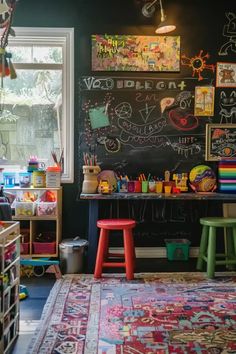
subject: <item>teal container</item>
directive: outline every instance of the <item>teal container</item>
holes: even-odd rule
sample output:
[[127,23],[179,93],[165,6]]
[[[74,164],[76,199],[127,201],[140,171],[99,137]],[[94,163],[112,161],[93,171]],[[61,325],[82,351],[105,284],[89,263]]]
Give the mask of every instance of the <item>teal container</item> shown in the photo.
[[191,243],[189,240],[185,239],[165,239],[167,254],[168,261],[169,259],[170,261],[177,260],[183,260],[185,261],[189,259],[189,247]]
[[15,186],[16,175],[15,172],[3,172],[3,176],[4,186],[7,188],[11,188]]

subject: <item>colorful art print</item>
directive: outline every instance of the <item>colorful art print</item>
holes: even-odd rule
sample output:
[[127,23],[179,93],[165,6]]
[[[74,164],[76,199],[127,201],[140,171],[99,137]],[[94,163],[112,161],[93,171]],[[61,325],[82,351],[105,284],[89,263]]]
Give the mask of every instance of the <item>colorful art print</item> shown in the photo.
[[146,36],[124,35],[92,35],[92,71],[140,71],[171,72],[180,72],[180,36]]
[[236,87],[236,63],[218,62],[217,61],[216,74],[216,87]]
[[236,158],[236,148],[235,150],[236,142],[236,124],[206,124],[206,144],[205,157],[206,161],[218,161],[225,158]]
[[197,116],[213,116],[214,114],[214,102],[215,88],[212,86],[196,86],[195,89],[195,96],[194,111],[194,115]]

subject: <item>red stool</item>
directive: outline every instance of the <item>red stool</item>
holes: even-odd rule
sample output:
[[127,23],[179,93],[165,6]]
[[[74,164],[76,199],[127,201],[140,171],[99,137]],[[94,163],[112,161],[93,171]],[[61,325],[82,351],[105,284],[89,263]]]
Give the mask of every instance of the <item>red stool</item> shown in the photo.
[[[132,280],[134,277],[134,268],[135,250],[134,246],[132,229],[136,226],[136,222],[131,219],[106,219],[102,220],[97,220],[97,227],[100,228],[100,235],[97,253],[97,255],[94,276],[96,278],[100,278],[102,273],[103,267],[124,267],[126,271],[126,276],[127,280]],[[124,254],[109,253],[109,234],[110,230],[122,230],[123,232],[124,250]],[[109,257],[124,257],[126,261],[122,262],[109,262]]]

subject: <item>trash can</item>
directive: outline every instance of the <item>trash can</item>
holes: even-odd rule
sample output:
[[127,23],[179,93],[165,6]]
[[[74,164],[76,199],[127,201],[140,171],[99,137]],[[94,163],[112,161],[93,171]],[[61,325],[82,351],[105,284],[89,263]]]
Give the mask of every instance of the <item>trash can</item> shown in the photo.
[[83,270],[84,248],[88,245],[88,241],[84,239],[80,239],[79,237],[75,237],[74,239],[66,239],[62,241],[59,245],[60,255],[60,262],[61,270],[63,274],[70,274],[81,273]]

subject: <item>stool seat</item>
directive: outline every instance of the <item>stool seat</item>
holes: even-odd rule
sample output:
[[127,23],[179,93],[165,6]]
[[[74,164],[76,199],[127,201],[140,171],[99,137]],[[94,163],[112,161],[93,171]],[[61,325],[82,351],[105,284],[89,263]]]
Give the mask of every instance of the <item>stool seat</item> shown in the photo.
[[[111,267],[124,267],[126,272],[126,276],[127,280],[132,280],[134,277],[134,270],[135,250],[134,246],[132,229],[136,226],[135,220],[129,219],[103,219],[97,221],[97,227],[100,228],[100,234],[95,267],[94,278],[100,278],[104,267],[110,268]],[[120,230],[122,233],[124,248],[124,254],[117,254],[109,252],[109,245],[110,231],[113,231]],[[124,258],[124,261],[114,261],[110,258]],[[120,235],[116,233],[116,238]]]
[[[228,268],[232,267],[236,265],[236,218],[230,217],[205,217],[200,219],[200,223],[203,227],[202,228],[202,233],[197,264],[197,269],[202,271],[204,261],[207,265],[207,274],[208,278],[213,278],[215,271],[215,265],[224,265]],[[217,228],[222,228],[224,232],[225,253],[216,253],[216,238],[219,233],[217,233]],[[217,260],[217,258],[222,258],[221,260]]]
[[200,219],[200,224],[208,226],[221,227],[234,227],[236,224],[236,218],[218,217],[205,217]]
[[135,227],[136,226],[136,222],[134,220],[130,219],[102,219],[104,220],[99,220],[97,221],[97,225],[100,229],[101,228],[109,230],[116,230],[131,229]]

